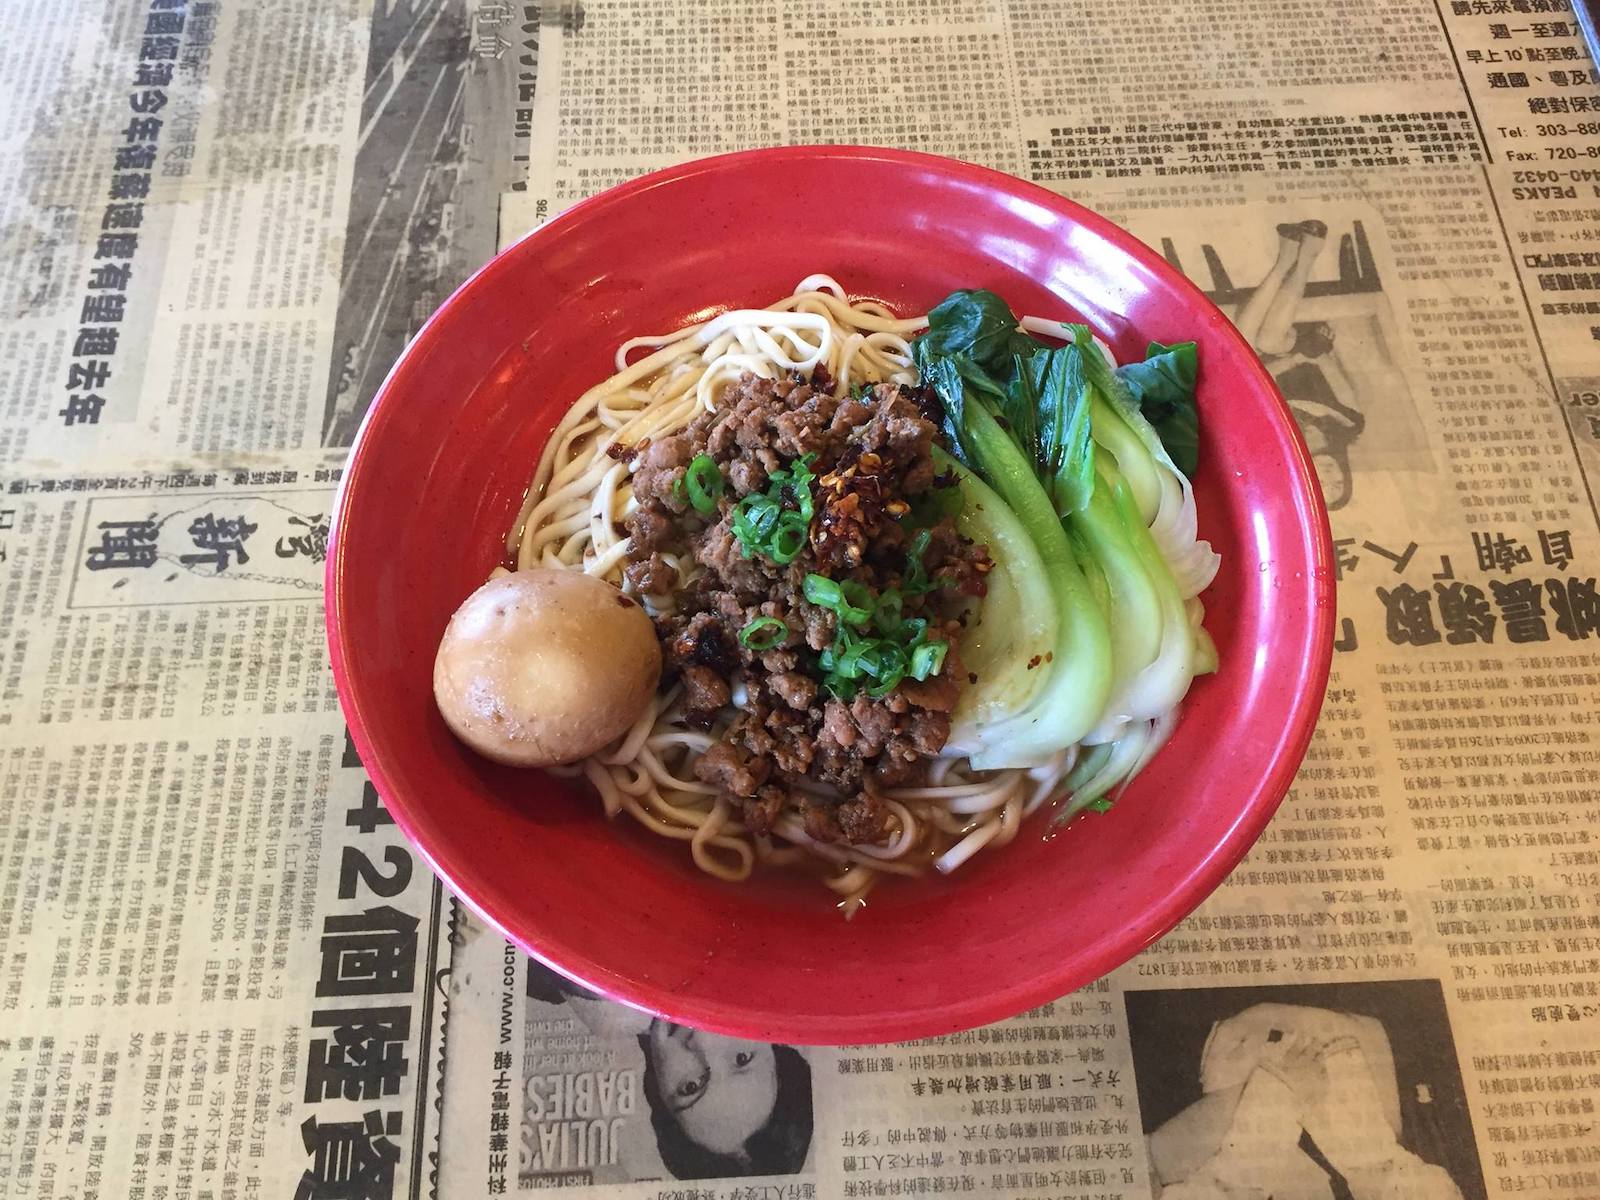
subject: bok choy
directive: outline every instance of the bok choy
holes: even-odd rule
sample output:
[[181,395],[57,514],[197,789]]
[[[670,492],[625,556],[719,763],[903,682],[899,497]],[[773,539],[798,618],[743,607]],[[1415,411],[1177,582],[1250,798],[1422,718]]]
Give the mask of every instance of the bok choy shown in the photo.
[[1163,741],[1194,674],[1215,669],[1215,651],[1200,625],[1197,595],[1215,573],[1217,556],[1195,536],[1193,497],[1187,478],[1198,462],[1198,426],[1194,395],[1198,364],[1195,344],[1151,344],[1145,361],[1115,368],[1085,326],[1062,323],[1058,345],[1028,335],[1002,299],[987,291],[957,291],[929,313],[929,330],[912,345],[920,377],[941,399],[944,429],[972,515],[966,535],[988,543],[998,576],[972,634],[974,656],[984,667],[956,710],[948,751],[967,755],[978,769],[1038,766],[1081,744],[1063,815],[1100,804],[1146,762]]

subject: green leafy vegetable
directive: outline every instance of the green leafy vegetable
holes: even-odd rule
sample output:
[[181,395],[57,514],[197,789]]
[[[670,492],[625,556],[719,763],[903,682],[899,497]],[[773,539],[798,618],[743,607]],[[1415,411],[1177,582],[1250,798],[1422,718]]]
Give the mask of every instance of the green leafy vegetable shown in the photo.
[[1030,354],[1039,344],[1021,332],[1018,321],[1004,300],[991,291],[962,289],[954,292],[928,313],[929,329],[913,346],[920,367],[924,358],[965,356],[989,373],[1003,376],[1008,372],[1013,356]]
[[1076,345],[1070,345],[1059,349],[1038,351],[1024,366],[1037,396],[1039,440],[1034,457],[1039,466],[1039,472],[1058,514],[1064,517],[1086,508],[1095,486],[1094,445],[1091,435],[1091,390],[1085,378],[1082,353]]
[[1078,741],[1098,724],[1112,685],[1111,643],[1104,615],[1078,565],[1061,520],[1037,476],[1037,464],[1026,457],[993,415],[992,403],[981,388],[968,388],[964,372],[938,372],[933,383],[945,405],[962,413],[961,442],[978,470],[1021,524],[1040,556],[1060,617],[1055,644],[1028,667],[1047,672],[1047,678],[1024,708],[1001,715],[973,733],[973,744],[963,747],[977,769],[1037,765],[1065,746]]
[[1144,417],[1155,429],[1177,468],[1191,478],[1198,466],[1198,422],[1195,393],[1198,365],[1196,345],[1193,341],[1167,346],[1155,341],[1150,344],[1144,361],[1118,367],[1115,373],[1126,387]]
[[952,452],[958,460],[973,466],[968,444],[964,408],[968,394],[1003,415],[1008,398],[1005,388],[966,354],[940,356],[918,351],[926,341],[925,335],[912,345],[923,383],[931,384],[942,398],[944,417],[942,428]]
[[961,643],[962,664],[977,679],[961,691],[953,718],[951,741],[964,754],[979,744],[975,733],[1028,708],[1051,673],[1026,665],[1055,649],[1062,616],[1040,554],[1020,521],[999,496],[973,472],[953,462],[936,448],[934,454],[936,468],[953,472],[966,501],[955,523],[959,534],[987,547],[994,566],[985,578],[988,593],[970,618]]
[[1037,460],[1040,456],[1041,425],[1047,419],[1041,404],[1041,391],[1045,386],[1052,354],[1050,350],[1041,346],[1028,355],[1016,354],[1012,360],[1012,374],[1005,388],[1005,400],[998,413],[1013,438],[1026,455]]
[[[1146,362],[1115,371],[1084,325],[1062,324],[1065,346],[1048,345],[1024,336],[1015,317],[991,293],[957,292],[930,313],[929,333],[912,345],[921,379],[941,397],[946,436],[955,455],[998,492],[993,503],[1008,508],[1037,552],[1059,620],[1053,652],[1028,657],[1026,680],[1002,654],[989,665],[998,682],[981,686],[983,705],[961,713],[950,743],[979,767],[1030,766],[1072,742],[1113,742],[1132,721],[1148,721],[1178,701],[1206,653],[1185,617],[1184,601],[1146,526],[1155,517],[1175,463],[1192,469],[1196,445],[1194,404],[1195,346],[1153,346]],[[1001,541],[996,551],[995,591],[977,625],[1002,646],[1015,646],[1002,633],[1004,621],[1029,613],[1026,576],[1001,562],[1006,552],[1027,558]],[[1137,760],[1137,739],[1102,761],[1086,803],[1102,797]]]

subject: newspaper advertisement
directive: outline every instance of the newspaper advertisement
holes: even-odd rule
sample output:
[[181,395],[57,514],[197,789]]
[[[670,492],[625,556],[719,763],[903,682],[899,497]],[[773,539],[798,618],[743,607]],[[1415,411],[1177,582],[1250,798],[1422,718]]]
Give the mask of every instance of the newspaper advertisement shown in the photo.
[[[1600,771],[1592,714],[1600,697],[1600,530],[1600,84],[1570,0],[1386,0],[1087,8],[1045,0],[81,0],[0,11],[0,83],[10,100],[0,230],[0,1197],[472,1197],[548,1190],[654,1200],[927,1196],[1107,1197],[1600,1197],[1600,853],[1593,841]],[[1166,938],[1101,981],[999,1025],[909,1045],[814,1048],[723,1039],[616,1007],[536,965],[454,902],[389,820],[349,741],[329,674],[320,607],[329,515],[343,457],[389,365],[435,307],[492,253],[584,195],[684,158],[762,145],[858,141],[952,155],[1038,182],[1124,223],[1223,307],[1267,363],[1311,446],[1339,551],[1339,639],[1318,735],[1277,819],[1224,886]]]

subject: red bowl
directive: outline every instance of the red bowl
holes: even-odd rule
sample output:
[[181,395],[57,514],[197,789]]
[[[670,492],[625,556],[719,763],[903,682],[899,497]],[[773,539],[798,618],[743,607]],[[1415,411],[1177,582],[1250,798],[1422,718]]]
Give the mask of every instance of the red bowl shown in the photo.
[[[1246,853],[1284,796],[1310,738],[1329,669],[1334,611],[1330,533],[1309,457],[1290,414],[1250,347],[1202,294],[1130,234],[1051,192],[983,168],[923,155],[859,147],[768,149],[699,161],[632,181],[569,209],[492,261],[441,306],[393,367],[356,439],[337,503],[325,584],[332,666],[355,745],[396,822],[459,897],[533,956],[607,996],[684,1023],[734,1035],[790,1043],[862,1043],[936,1035],[1004,1018],[1073,990],[1124,962],[1190,912]],[[497,767],[465,749],[449,734],[431,699],[431,662],[449,615],[501,559],[503,539],[548,432],[579,393],[611,373],[615,346],[632,335],[665,332],[728,307],[768,305],[816,270],[903,313],[921,313],[957,286],[993,288],[1019,311],[1088,321],[1123,359],[1141,357],[1148,340],[1200,342],[1201,469],[1195,482],[1202,534],[1222,553],[1223,569],[1204,598],[1222,669],[1193,686],[1174,736],[1108,815],[1087,816],[1048,842],[1036,820],[1008,848],[980,855],[950,878],[884,882],[848,924],[816,882],[773,872],[734,886],[700,875],[683,845],[604,818],[596,798],[546,775]]]

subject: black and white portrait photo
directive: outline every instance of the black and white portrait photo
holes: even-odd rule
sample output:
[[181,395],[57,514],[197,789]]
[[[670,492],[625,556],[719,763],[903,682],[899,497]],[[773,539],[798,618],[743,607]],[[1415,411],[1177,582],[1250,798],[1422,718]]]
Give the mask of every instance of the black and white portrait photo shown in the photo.
[[[794,1047],[728,1037],[655,1018],[601,998],[534,961],[528,962],[527,1062],[561,1061],[581,1070],[530,1075],[525,1086],[521,1177],[525,1186],[540,1186],[542,1176],[571,1180],[575,1169],[587,1183],[634,1182],[655,1179],[691,1180],[793,1175],[805,1170],[813,1135],[812,1071],[803,1053]],[[572,1118],[574,1081],[586,1073],[595,1078],[588,1090],[595,1095],[603,1077],[610,1088],[609,1124],[580,1156],[569,1153],[564,1124]],[[590,1100],[592,1112],[604,1106]]]
[[1125,1001],[1152,1186],[1155,1200],[1483,1200],[1486,1194],[1441,986],[1433,980],[1260,987],[1128,991]]

